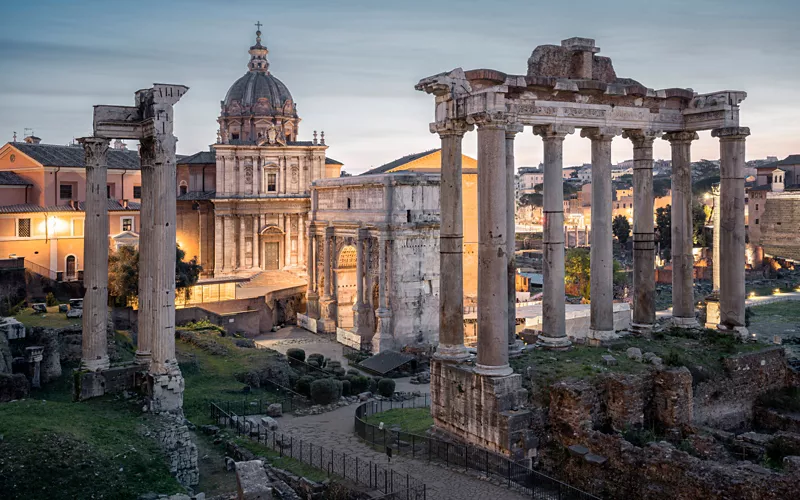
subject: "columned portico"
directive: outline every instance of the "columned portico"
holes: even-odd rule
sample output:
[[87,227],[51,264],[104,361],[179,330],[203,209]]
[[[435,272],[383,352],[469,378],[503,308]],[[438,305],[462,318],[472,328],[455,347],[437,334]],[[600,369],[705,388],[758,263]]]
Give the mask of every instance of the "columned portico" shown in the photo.
[[550,349],[564,349],[570,347],[571,343],[566,334],[565,297],[565,240],[566,230],[564,224],[563,201],[563,142],[567,134],[574,133],[574,128],[568,126],[552,125],[534,127],[534,134],[542,136],[544,145],[544,173],[543,208],[544,216],[543,239],[543,270],[542,333],[539,337],[540,346]]
[[720,319],[719,330],[727,332],[734,332],[744,336],[748,335],[745,325],[745,260],[744,187],[745,141],[750,132],[748,127],[726,127],[712,130],[712,136],[720,140],[720,229],[720,289],[719,293],[720,309]]
[[507,206],[503,199],[507,194],[505,151],[506,117],[501,114],[485,113],[474,118],[478,131],[478,208],[479,212],[478,289],[477,321],[478,329],[478,349],[475,373],[489,376],[505,376],[513,373],[508,362],[508,294],[507,277],[508,267],[507,230]]
[[672,153],[672,172],[671,241],[673,321],[676,326],[687,327],[695,327],[699,325],[695,318],[693,288],[693,272],[694,260],[692,252],[693,244],[691,164],[691,142],[698,139],[697,132],[682,131],[665,134],[664,139],[670,142]]
[[599,340],[608,339],[614,337],[613,307],[613,251],[612,228],[612,207],[611,144],[614,137],[622,132],[614,128],[583,128],[581,136],[591,139],[592,186],[591,207],[592,242],[590,249],[590,337]]
[[522,352],[523,345],[521,341],[517,342],[516,335],[516,270],[515,247],[515,233],[516,225],[515,221],[516,203],[515,176],[514,141],[516,134],[522,132],[524,128],[520,125],[512,123],[507,126],[505,137],[505,148],[506,196],[507,205],[506,209],[507,229],[506,237],[508,261],[507,266],[508,292],[508,342],[509,356],[519,356]]
[[107,238],[109,222],[107,210],[107,153],[110,142],[106,139],[88,137],[78,140],[83,146],[85,154],[86,178],[85,234],[92,236],[85,239],[84,254],[84,283],[86,291],[84,297],[82,323],[82,346],[81,369],[89,371],[105,370],[110,366],[107,345],[108,293],[108,255],[109,243]]
[[459,362],[469,358],[464,343],[463,296],[463,220],[462,181],[462,140],[465,133],[473,127],[465,122],[454,120],[439,126],[432,124],[431,132],[438,133],[441,140],[441,145],[440,224],[439,238],[440,246],[439,343],[434,357],[446,361]]
[[653,144],[659,133],[645,130],[628,130],[622,135],[633,143],[633,184],[634,206],[633,245],[634,259],[633,282],[633,312],[631,328],[637,334],[649,336],[655,324],[655,264],[653,171]]

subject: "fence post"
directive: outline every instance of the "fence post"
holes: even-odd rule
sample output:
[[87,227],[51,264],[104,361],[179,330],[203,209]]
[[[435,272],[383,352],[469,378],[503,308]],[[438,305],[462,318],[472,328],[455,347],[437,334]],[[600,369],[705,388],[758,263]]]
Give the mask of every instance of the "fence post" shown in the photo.
[[412,457],[415,457],[415,435],[413,434],[411,434],[412,446]]
[[356,456],[355,461],[356,468],[356,472],[355,481],[357,485],[359,482],[359,471],[358,456]]
[[[290,436],[290,457],[293,458],[293,436]],[[302,439],[300,442],[300,446],[302,447]]]
[[[284,436],[282,432],[281,435],[281,444],[279,447],[279,455],[282,459],[283,455],[283,448]],[[273,437],[273,443],[275,440],[274,435]]]
[[300,454],[299,459],[302,463],[303,457],[302,459],[303,455],[303,448],[301,444],[300,449]]
[[449,467],[449,442],[445,442],[446,446],[446,466]]
[[346,455],[343,451],[342,456],[342,475],[345,479],[347,477],[346,474]]
[[488,456],[488,450],[485,450],[485,464],[486,476],[488,479],[489,475],[489,471]]

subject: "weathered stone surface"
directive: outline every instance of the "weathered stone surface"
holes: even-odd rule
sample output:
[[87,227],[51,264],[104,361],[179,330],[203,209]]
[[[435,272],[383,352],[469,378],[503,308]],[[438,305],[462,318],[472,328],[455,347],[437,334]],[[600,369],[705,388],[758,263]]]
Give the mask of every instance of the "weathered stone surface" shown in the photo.
[[607,354],[602,356],[603,362],[608,366],[618,365],[618,363],[617,359],[613,356],[609,354]]
[[273,498],[272,489],[262,463],[259,459],[245,462],[236,462],[237,491],[237,495],[238,500],[267,500]]
[[800,456],[786,456],[783,460],[784,471],[790,474],[800,474]]
[[270,404],[267,408],[266,413],[268,417],[278,417],[282,416],[282,405],[279,403],[273,403],[275,404]]
[[569,453],[575,456],[583,456],[589,453],[589,449],[585,446],[576,444],[577,445],[572,445],[568,447]]
[[47,313],[47,307],[45,303],[32,303],[31,306],[34,312],[37,313],[43,313],[43,314]]
[[152,435],[161,446],[166,454],[169,467],[171,474],[175,476],[179,483],[185,487],[190,487],[199,483],[199,476],[197,447],[193,442],[188,428],[181,416],[164,414],[155,418],[152,424]]
[[666,428],[673,428],[693,425],[692,375],[687,368],[682,367],[677,369],[663,370],[657,372],[654,376],[654,389],[653,393],[654,409],[653,419]]
[[631,347],[627,349],[626,354],[629,359],[640,362],[643,360],[643,356],[641,351],[639,348],[635,347]]
[[272,418],[268,416],[269,417],[262,417],[260,422],[264,427],[265,428],[270,431],[273,431],[278,429],[278,425],[277,421]]

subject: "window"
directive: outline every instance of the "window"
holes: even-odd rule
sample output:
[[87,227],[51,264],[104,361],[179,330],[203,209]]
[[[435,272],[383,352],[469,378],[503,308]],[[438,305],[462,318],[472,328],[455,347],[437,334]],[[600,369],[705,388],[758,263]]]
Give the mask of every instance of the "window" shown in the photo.
[[759,206],[758,202],[755,206],[755,210],[758,211],[759,207]]
[[277,179],[277,174],[271,173],[267,175],[267,191],[270,192],[274,192],[276,191]]
[[112,187],[111,185],[107,185],[107,199],[111,199],[112,197]]
[[350,209],[351,207],[351,198],[347,198],[347,209]]
[[18,237],[27,238],[31,237],[31,218],[26,218],[24,219],[18,219]]
[[755,224],[758,225],[759,223],[759,219],[755,219]]
[[179,193],[180,195],[184,195],[187,194],[188,190],[188,186],[184,184],[183,184],[179,186]]
[[124,231],[133,231],[133,224],[134,220],[133,217],[122,217],[121,220],[121,230]]
[[71,200],[73,195],[73,188],[71,184],[61,184],[59,190],[60,194],[60,198],[66,200]]
[[141,186],[133,186],[133,198],[136,199],[141,199]]

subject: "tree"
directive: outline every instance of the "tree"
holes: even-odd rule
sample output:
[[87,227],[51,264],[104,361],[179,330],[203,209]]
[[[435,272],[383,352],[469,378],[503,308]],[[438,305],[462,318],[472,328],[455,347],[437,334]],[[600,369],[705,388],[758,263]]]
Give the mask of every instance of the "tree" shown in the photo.
[[666,195],[671,187],[671,180],[668,176],[663,178],[655,178],[653,181],[653,187],[654,197],[658,198]]
[[671,205],[667,205],[666,207],[656,209],[656,240],[660,245],[662,255],[665,260],[670,260],[671,256]]
[[520,206],[534,206],[541,207],[543,203],[543,199],[542,194],[538,193],[526,193],[521,196],[519,202]]
[[[133,246],[126,245],[109,254],[109,278],[108,287],[110,295],[118,298],[121,303],[125,303],[129,297],[137,297],[139,281],[139,251]],[[184,289],[193,285],[198,281],[202,268],[195,258],[185,262],[185,251],[176,246],[176,262],[175,269],[176,289]]]
[[623,246],[626,244],[629,238],[631,229],[630,224],[627,218],[623,215],[617,215],[612,222],[612,230],[614,235]]
[[710,216],[711,208],[701,203],[695,203],[692,207],[693,237],[693,242],[700,247],[709,247],[705,233],[705,226]]
[[572,248],[567,251],[565,258],[565,281],[575,293],[588,300],[590,297],[590,251],[586,248]]

